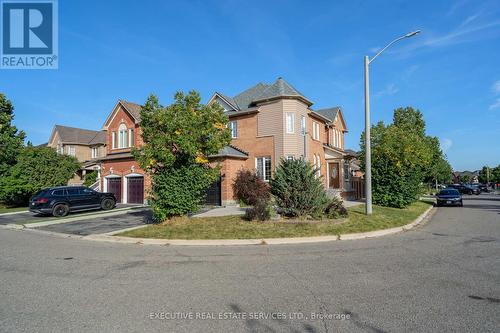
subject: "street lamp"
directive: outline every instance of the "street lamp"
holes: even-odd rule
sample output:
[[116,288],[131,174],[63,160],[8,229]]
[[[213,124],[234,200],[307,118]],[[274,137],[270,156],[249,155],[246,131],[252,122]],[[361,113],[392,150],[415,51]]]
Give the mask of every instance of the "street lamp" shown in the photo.
[[420,33],[420,30],[416,30],[400,37],[394,40],[388,44],[383,48],[371,59],[367,56],[364,57],[365,81],[365,170],[365,179],[366,215],[372,214],[372,207],[371,174],[371,152],[370,129],[371,131],[370,122],[370,112],[369,89],[369,64],[375,60],[379,55],[392,45],[397,42],[403,39],[407,38],[412,37]]

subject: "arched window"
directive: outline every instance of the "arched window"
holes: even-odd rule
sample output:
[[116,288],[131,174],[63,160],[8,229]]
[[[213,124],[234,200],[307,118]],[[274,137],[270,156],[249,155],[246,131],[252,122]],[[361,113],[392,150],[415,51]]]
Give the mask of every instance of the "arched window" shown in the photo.
[[127,146],[127,128],[125,124],[123,122],[119,127],[119,131],[118,136],[119,137],[118,144],[119,142],[118,148],[126,148]]

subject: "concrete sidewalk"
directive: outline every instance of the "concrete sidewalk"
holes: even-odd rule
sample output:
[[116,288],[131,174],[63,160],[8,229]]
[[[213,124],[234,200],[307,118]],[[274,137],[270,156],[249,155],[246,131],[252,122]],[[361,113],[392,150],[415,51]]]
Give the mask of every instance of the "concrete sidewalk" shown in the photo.
[[191,217],[195,218],[214,217],[226,216],[237,215],[244,215],[246,211],[246,208],[241,207],[237,206],[224,206],[226,207],[222,207],[214,208],[210,210],[200,213],[192,215]]

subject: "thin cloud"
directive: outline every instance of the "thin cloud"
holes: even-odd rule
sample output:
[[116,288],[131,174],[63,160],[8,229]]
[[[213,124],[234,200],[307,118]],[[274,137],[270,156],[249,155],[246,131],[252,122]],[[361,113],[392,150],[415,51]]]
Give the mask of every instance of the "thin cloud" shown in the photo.
[[444,153],[446,153],[452,146],[453,145],[453,141],[451,139],[447,138],[441,138],[440,141],[441,148]]
[[497,98],[495,102],[489,106],[489,110],[491,110],[500,109],[500,98]]
[[[436,47],[456,44],[460,44],[466,42],[472,41],[478,39],[471,36],[475,33],[491,28],[495,27],[500,25],[500,20],[487,23],[470,27],[461,27],[443,35],[428,39],[429,40],[424,41],[423,46],[436,46]],[[480,38],[483,36],[479,35],[477,36]]]
[[495,94],[500,94],[500,80],[496,81],[492,86],[492,89]]
[[462,27],[467,25],[477,19],[480,15],[480,13],[478,13],[467,17],[461,24],[460,26]]
[[399,88],[397,88],[395,84],[391,83],[386,86],[385,89],[382,90],[374,94],[374,97],[379,97],[387,95],[388,96],[396,94],[399,90]]
[[469,0],[460,0],[455,2],[454,2],[452,6],[449,9],[446,15],[449,16],[453,15],[457,10],[465,5],[468,1]]

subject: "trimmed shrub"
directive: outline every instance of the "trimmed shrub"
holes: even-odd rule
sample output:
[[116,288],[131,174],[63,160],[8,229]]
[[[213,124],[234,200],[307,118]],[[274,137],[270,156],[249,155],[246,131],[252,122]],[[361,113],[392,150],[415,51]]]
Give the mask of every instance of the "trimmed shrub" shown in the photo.
[[216,181],[219,176],[219,169],[207,167],[202,165],[192,164],[193,165],[182,166],[165,170],[164,172],[152,174],[152,187],[150,193],[150,199],[156,221],[163,221],[170,217],[178,215],[183,215],[189,212],[196,211],[200,202],[203,198],[207,188]]
[[242,170],[244,169],[238,171],[237,175],[232,185],[234,193],[235,198],[244,204],[254,206],[260,201],[268,203],[270,199],[269,185],[262,180],[255,172],[248,170]]
[[280,213],[289,217],[305,217],[310,216],[316,218],[322,217],[325,207],[328,203],[328,199],[321,178],[316,178],[316,171],[312,165],[302,159],[295,160],[282,160],[275,173],[274,178],[270,180],[271,192],[275,198]]
[[348,213],[345,207],[344,207],[341,199],[335,196],[330,199],[330,200],[326,206],[324,212],[325,217],[332,219],[344,217],[347,217]]
[[247,208],[245,215],[245,219],[250,220],[248,221],[256,220],[265,221],[270,219],[271,215],[271,207],[268,200],[266,201],[262,200],[258,200],[251,208]]

